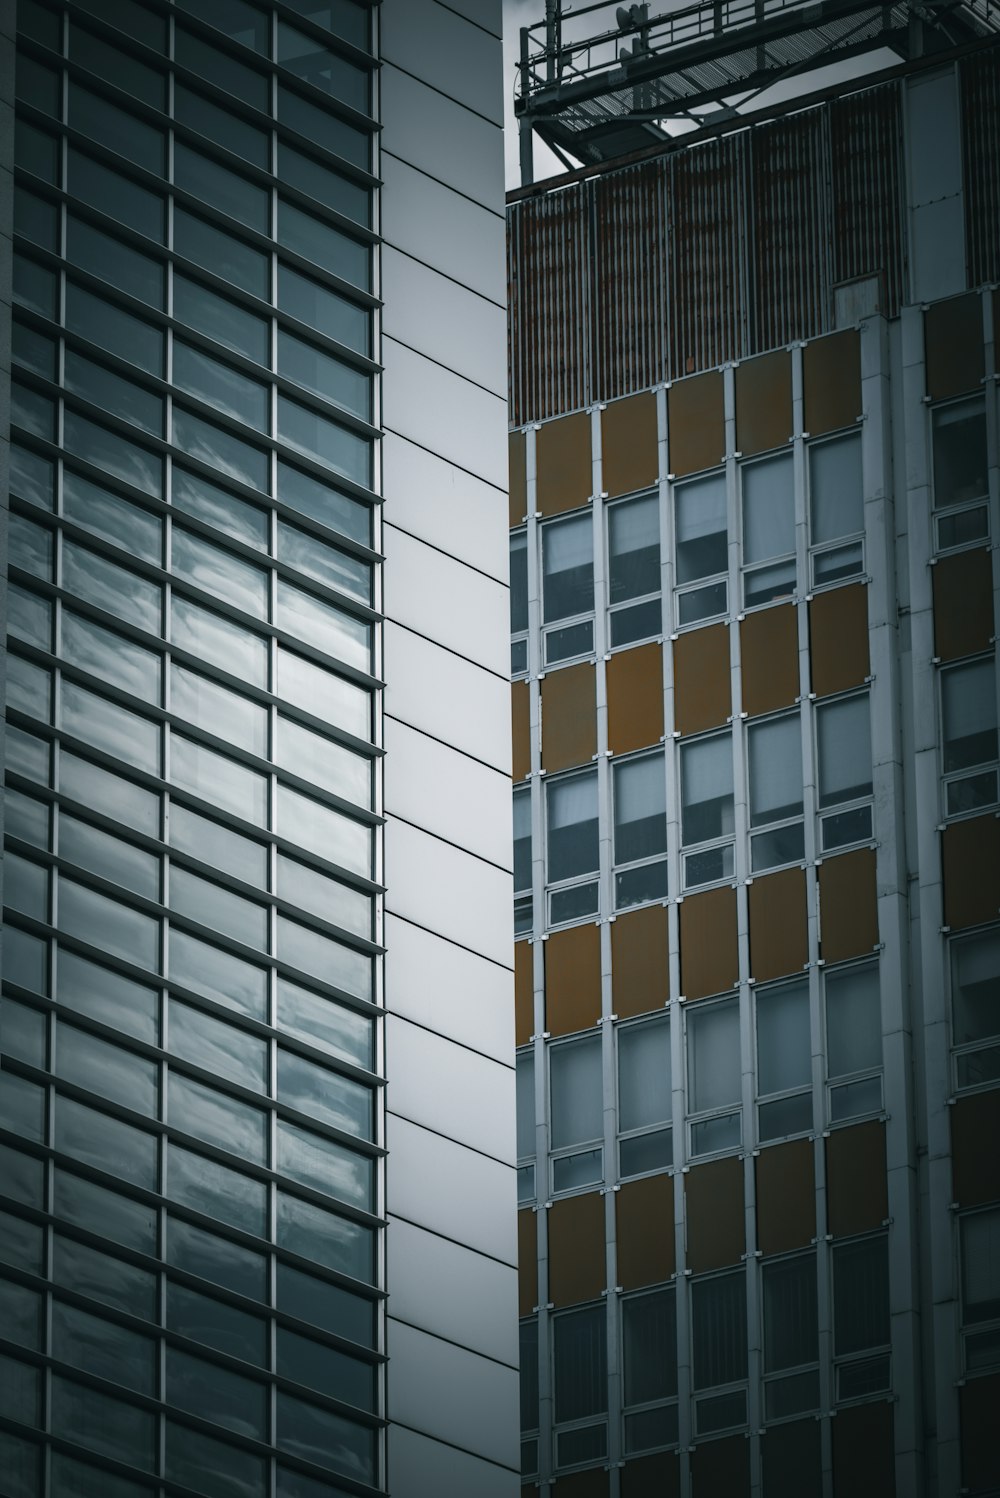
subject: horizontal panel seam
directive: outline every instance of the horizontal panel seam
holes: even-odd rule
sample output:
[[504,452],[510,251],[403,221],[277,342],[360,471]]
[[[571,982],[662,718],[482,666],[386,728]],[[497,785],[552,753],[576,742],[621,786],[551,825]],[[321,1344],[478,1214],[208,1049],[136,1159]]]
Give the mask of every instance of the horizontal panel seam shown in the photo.
[[[515,1473],[520,1477],[520,1467],[509,1467],[469,1447],[465,1447],[413,1425],[393,1416],[389,1420],[390,1434],[392,1426],[408,1430],[414,1434],[456,1451],[462,1452],[497,1469],[497,1471]],[[390,1436],[390,1465],[391,1463],[391,1434]]]
[[[388,1317],[389,1322],[395,1322],[457,1349],[514,1373],[518,1373],[520,1366],[516,1363],[510,1363],[503,1359],[466,1343],[458,1342],[452,1337],[445,1336],[429,1327],[413,1321],[405,1316],[396,1314]],[[387,1338],[387,1345],[391,1338],[391,1333]]]
[[[435,93],[439,97],[464,110],[502,134],[504,129],[503,120],[497,121],[474,107],[450,94],[427,78],[415,73],[387,53],[383,47],[380,53],[381,61],[413,81]],[[384,81],[381,89],[383,100],[385,95]],[[383,70],[382,79],[386,76]],[[382,116],[385,113],[383,105]]]
[[456,10],[454,6],[447,4],[445,0],[434,0],[434,3],[440,4],[442,8],[449,11],[495,40],[502,41],[502,33],[494,31],[488,26],[475,20],[463,12]]
[[473,851],[466,844],[458,843],[398,813],[387,812],[385,826],[390,828],[393,823],[398,823],[408,827],[482,863],[506,875],[512,875],[513,867],[497,863],[493,860]]
[[435,743],[441,744],[475,763],[499,775],[506,780],[510,780],[510,772],[490,763],[467,751],[459,748],[449,741],[444,740],[424,729],[419,728],[408,720],[397,715],[386,712],[384,716],[386,720],[390,720],[421,734]]
[[440,460],[444,461],[454,468],[487,485],[499,494],[507,496],[509,491],[504,486],[487,477],[482,473],[471,469],[436,448],[416,440],[412,432],[405,432],[394,427],[390,422],[383,420],[383,434],[388,433],[410,443]]
[[397,911],[393,910],[387,905],[386,912],[394,918],[406,924],[444,941],[457,948],[489,962],[503,971],[513,975],[514,970],[512,962],[509,966],[486,953],[460,942]]
[[387,614],[384,622],[403,630],[417,638],[422,639],[480,670],[509,687],[510,679],[508,675],[497,671],[482,662],[455,650],[438,639],[414,628]]
[[507,1062],[480,1050],[476,1047],[455,1038],[452,1034],[437,1030],[431,1026],[413,1018],[409,1015],[386,1007],[386,1017],[396,1019],[437,1037],[464,1050],[473,1055],[478,1056],[511,1072],[516,1069],[513,1060]]
[[[505,412],[507,405],[506,396],[498,393],[474,379],[462,373],[423,350],[384,330],[382,336],[383,352],[385,343],[391,343],[412,353],[417,357],[424,359],[453,376],[481,391],[504,407]],[[392,371],[385,368],[383,359],[382,381],[384,386],[387,379],[391,385]]]
[[[406,1113],[387,1107],[386,1111],[387,1117],[394,1117],[421,1129],[428,1133],[445,1140],[482,1158],[491,1161],[512,1172],[516,1171],[516,1162],[506,1160],[463,1139],[458,1139],[444,1131]],[[387,1076],[386,1080],[391,1086],[391,1077]]]
[[[474,1253],[483,1258],[517,1273],[518,1266],[516,1257],[510,1260],[500,1258],[495,1254],[476,1247],[447,1233],[431,1228],[399,1211],[392,1211],[388,1220],[390,1228],[392,1221],[400,1221],[419,1230],[429,1232],[447,1242]],[[389,1272],[387,1280],[392,1278]]]
[[388,237],[382,239],[382,248],[389,248],[446,279],[504,313],[505,319],[507,312],[506,304],[497,300],[446,271],[439,266],[431,263]]
[[383,157],[388,156],[440,186],[462,198],[467,202],[502,221],[506,232],[506,207],[501,211],[494,210],[480,200],[472,197],[460,189],[429,172],[407,159],[388,149],[383,146],[380,153]]
[[[384,530],[393,530],[405,535],[434,551],[441,556],[446,557],[498,586],[509,594],[509,584],[478,567],[472,563],[468,562],[405,527],[386,520]],[[506,523],[502,529],[507,530]]]

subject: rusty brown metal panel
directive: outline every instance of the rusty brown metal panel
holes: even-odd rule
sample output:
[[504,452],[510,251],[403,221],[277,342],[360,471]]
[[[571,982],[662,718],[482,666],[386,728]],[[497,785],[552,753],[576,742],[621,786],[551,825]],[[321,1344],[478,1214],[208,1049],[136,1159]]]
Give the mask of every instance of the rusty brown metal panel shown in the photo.
[[863,848],[822,860],[818,871],[821,949],[824,962],[831,963],[870,953],[878,943],[876,857],[874,849]]
[[608,1470],[602,1465],[560,1476],[551,1489],[552,1498],[609,1498],[610,1490],[610,1476]]
[[866,583],[856,583],[817,593],[809,604],[810,648],[813,691],[820,697],[844,691],[864,683],[870,671],[867,587]]
[[592,400],[609,400],[651,386],[665,379],[667,312],[667,159],[660,159],[595,178],[591,183],[592,269]]
[[754,275],[754,347],[775,348],[797,338],[810,337],[828,328],[831,320],[830,234],[828,110],[810,110],[749,132],[752,155]]
[[511,682],[512,758],[512,777],[515,781],[522,780],[531,773],[530,719],[530,691],[527,681]]
[[693,1448],[690,1460],[692,1498],[746,1498],[750,1491],[750,1442],[743,1434],[700,1443]]
[[822,1498],[823,1488],[821,1465],[821,1424],[816,1418],[809,1418],[771,1426],[762,1433],[761,1448],[763,1489],[768,1498],[794,1494],[794,1498]]
[[961,1434],[961,1452],[963,1491],[986,1492],[1000,1484],[1000,1444],[997,1440],[997,1411],[1000,1407],[1000,1374],[963,1381],[959,1391]]
[[658,1452],[646,1457],[632,1459],[625,1462],[620,1473],[620,1488],[621,1498],[651,1498],[652,1494],[659,1498],[680,1498],[680,1453],[675,1452]]
[[588,353],[590,342],[590,238],[586,192],[579,183],[557,194],[543,195],[511,207],[508,234],[508,289],[511,351],[510,390],[511,418],[515,426],[579,408],[588,403]]
[[892,82],[830,104],[833,257],[832,274],[834,283],[878,275],[881,283],[880,309],[887,317],[897,317],[904,293],[905,267],[904,259],[902,126],[899,85]]
[[1000,236],[996,233],[1000,219],[1000,52],[996,47],[963,59],[959,67],[963,137],[964,192],[969,283],[973,287],[1000,280]]
[[536,434],[536,508],[539,515],[547,517],[581,507],[592,496],[593,488],[590,415],[586,412],[576,412],[570,415],[542,423]]
[[749,922],[751,971],[755,982],[760,983],[801,971],[808,963],[808,947],[806,881],[804,869],[791,868],[763,877],[755,877],[749,888]]
[[718,366],[747,352],[746,227],[747,215],[747,136],[743,133],[701,143],[670,157],[669,212],[669,378]]
[[893,1498],[897,1492],[894,1467],[893,1405],[884,1399],[877,1402],[851,1406],[837,1411],[837,1418],[831,1422],[833,1443],[834,1498]]
[[799,694],[799,663],[796,607],[790,603],[753,611],[745,616],[740,625],[742,693],[742,709],[751,716],[769,712],[794,703]]
[[675,728],[683,736],[723,725],[732,714],[729,631],[726,624],[720,623],[681,633],[674,642],[673,649],[675,696]]

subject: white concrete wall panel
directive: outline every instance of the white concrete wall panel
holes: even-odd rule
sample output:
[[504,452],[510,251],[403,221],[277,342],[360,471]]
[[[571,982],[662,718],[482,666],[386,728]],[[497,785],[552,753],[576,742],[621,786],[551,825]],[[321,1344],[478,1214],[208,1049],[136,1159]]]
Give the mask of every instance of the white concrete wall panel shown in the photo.
[[499,1061],[509,1064],[514,1052],[514,1028],[510,968],[492,962],[416,925],[389,914],[385,920],[386,981],[393,1012],[411,1019]]
[[[514,1174],[509,1167],[390,1113],[387,1117],[387,1138],[391,1167],[391,1213],[516,1268],[516,1222]],[[390,1243],[390,1294],[395,1253]]]
[[395,1318],[433,1333],[514,1368],[518,1361],[517,1311],[517,1275],[515,1269],[402,1220],[390,1220],[389,1233],[393,1255],[392,1310]]
[[[384,627],[384,650],[386,679],[385,706],[388,714],[508,774],[510,770],[510,685],[493,673],[390,621]],[[395,772],[387,768],[387,785]]]
[[[406,763],[408,774],[387,777],[385,809],[388,816],[396,816],[510,871],[512,864],[512,824],[511,793],[509,777],[391,718],[385,720],[384,743],[391,762]],[[476,815],[470,818],[469,807],[476,808]]]
[[391,1014],[386,1020],[386,1050],[389,1075],[387,1106],[396,1114],[506,1163],[514,1157],[514,1069]]
[[[388,1396],[388,1417],[515,1470],[519,1465],[518,1410],[518,1376],[515,1370],[389,1318],[393,1365]],[[443,1389],[449,1391],[446,1400],[440,1396]]]
[[382,440],[383,488],[386,510],[391,515],[394,528],[416,535],[506,585],[508,580],[508,525],[506,508],[498,501],[497,489],[421,447],[389,431]]
[[387,243],[414,256],[502,307],[506,307],[505,228],[502,197],[495,209],[489,209],[452,190],[401,159],[386,147],[382,155],[382,233]]
[[381,73],[383,138],[383,148],[474,201],[494,210],[504,202],[502,130],[486,119],[388,63]]
[[503,677],[509,665],[509,599],[507,586],[461,563],[446,553],[386,524],[384,532],[384,585],[386,614],[395,622],[422,634]]
[[500,39],[435,0],[407,0],[406,4],[387,7],[381,34],[381,54],[384,60],[417,77],[458,102],[502,127],[503,117],[502,55]]
[[511,1498],[517,1491],[510,1470],[482,1460],[468,1453],[398,1425],[392,1428],[392,1455],[390,1476],[394,1498],[460,1498]]
[[407,823],[393,819],[385,827],[386,909],[504,965],[511,961],[513,941],[512,879],[506,872]]
[[464,287],[447,275],[442,275],[420,261],[386,245],[382,253],[382,294],[385,301],[383,328],[386,335],[419,351],[507,401],[506,337],[506,316],[502,306]]
[[383,380],[383,422],[390,429],[482,478],[506,493],[507,475],[506,401],[453,373],[404,345],[386,337],[382,344]]

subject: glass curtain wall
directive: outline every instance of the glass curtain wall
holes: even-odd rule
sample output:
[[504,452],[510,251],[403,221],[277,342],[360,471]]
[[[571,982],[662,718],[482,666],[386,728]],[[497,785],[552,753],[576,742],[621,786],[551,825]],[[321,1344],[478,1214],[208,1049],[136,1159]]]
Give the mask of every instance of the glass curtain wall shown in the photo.
[[322,1498],[379,1488],[382,1472],[380,945],[378,520],[373,10],[352,0],[273,5],[112,0],[60,5],[18,0],[18,23],[4,999],[0,1020],[1,1486],[13,1495],[138,1497],[167,1490],[240,1498]]

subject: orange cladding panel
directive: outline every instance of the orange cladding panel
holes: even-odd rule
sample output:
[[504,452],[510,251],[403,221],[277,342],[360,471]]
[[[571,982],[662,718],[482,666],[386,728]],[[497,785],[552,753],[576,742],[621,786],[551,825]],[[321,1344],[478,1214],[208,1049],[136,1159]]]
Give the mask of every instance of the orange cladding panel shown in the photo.
[[519,1317],[531,1315],[538,1304],[537,1221],[537,1214],[531,1209],[521,1209],[517,1213],[518,1248]]
[[862,412],[860,334],[855,328],[807,342],[803,350],[803,386],[805,431],[813,437],[854,425]]
[[508,441],[509,485],[509,523],[512,528],[520,525],[527,513],[527,502],[525,436],[523,431],[509,432]]
[[862,1233],[880,1228],[888,1215],[885,1140],[885,1126],[879,1119],[854,1126],[833,1130],[826,1140],[826,1162],[829,1230],[835,1238]]
[[673,643],[675,729],[684,736],[724,724],[732,712],[729,633],[726,624],[720,623],[681,633]]
[[745,616],[740,625],[740,637],[743,710],[752,716],[770,712],[793,704],[799,696],[799,667],[797,611],[794,605],[784,604],[755,611]]
[[939,558],[932,570],[934,611],[934,653],[944,662],[989,649],[995,633],[991,549],[987,546]]
[[617,1282],[626,1290],[665,1282],[675,1272],[675,1254],[673,1178],[661,1174],[623,1183],[615,1195],[617,1231]]
[[1000,1199],[1000,1151],[995,1143],[1000,1137],[1000,1089],[993,1089],[959,1097],[950,1110],[952,1150],[953,1196],[962,1208],[981,1205]]
[[961,1469],[963,1492],[980,1493],[996,1490],[1000,1485],[1000,1443],[997,1439],[997,1412],[1000,1408],[1000,1374],[966,1380],[959,1390],[961,1437]]
[[965,295],[938,302],[926,308],[924,315],[925,357],[927,394],[934,401],[980,390],[985,372],[984,336],[981,295],[976,291]]
[[864,848],[824,860],[818,869],[821,952],[824,962],[831,963],[872,952],[878,942],[878,923],[875,849]]
[[552,932],[546,943],[546,1028],[552,1036],[567,1034],[590,1027],[598,1023],[601,1013],[601,957],[599,928],[592,923]]
[[656,642],[612,654],[606,663],[606,685],[608,708],[608,743],[612,753],[619,754],[659,744],[664,734],[663,699],[663,669],[662,646]]
[[863,582],[816,594],[809,605],[810,647],[813,691],[820,697],[846,690],[864,683],[870,672],[868,627],[867,587]]
[[515,943],[514,950],[515,1030],[515,1045],[520,1046],[526,1044],[534,1031],[533,966],[534,946],[527,941],[523,940]]
[[713,371],[675,382],[668,392],[669,463],[671,473],[678,477],[719,465],[725,459],[725,430],[723,378],[721,372]]
[[[892,1498],[896,1491],[894,1469],[893,1428],[893,1406],[884,1400],[840,1409],[831,1424],[833,1440],[834,1498]],[[911,1498],[908,1493],[899,1498]]]
[[801,971],[808,961],[808,943],[805,870],[791,868],[765,877],[755,877],[749,889],[750,969],[754,980],[759,983]]
[[808,1139],[799,1139],[761,1149],[755,1163],[757,1202],[757,1229],[758,1247],[764,1256],[808,1247],[816,1234],[814,1146]]
[[736,412],[736,441],[738,451],[745,457],[787,445],[793,433],[791,355],[786,349],[739,363],[735,372]]
[[736,1155],[691,1168],[684,1178],[687,1228],[687,1265],[695,1274],[738,1264],[746,1249],[745,1234],[743,1160]]
[[652,905],[618,915],[611,928],[613,1012],[620,1018],[630,1017],[664,1006],[668,997],[668,921],[666,909],[659,905]]
[[720,887],[684,898],[680,905],[681,984],[684,998],[692,1000],[727,991],[737,982],[739,974],[736,899],[736,890],[730,887]]
[[581,412],[543,423],[536,432],[536,509],[539,514],[546,517],[577,508],[586,503],[593,493],[591,446],[591,418],[588,412]]
[[656,398],[654,393],[644,393],[608,404],[602,412],[602,457],[603,489],[611,498],[654,486],[658,477],[658,455]]
[[942,833],[942,853],[945,923],[955,930],[995,920],[1000,914],[1000,820],[991,814],[949,824]]
[[605,1198],[598,1192],[561,1198],[548,1207],[549,1299],[557,1308],[598,1298],[606,1286],[605,1221]]
[[591,763],[597,748],[596,697],[595,668],[590,662],[586,662],[547,673],[541,684],[541,749],[542,765],[547,773]]

